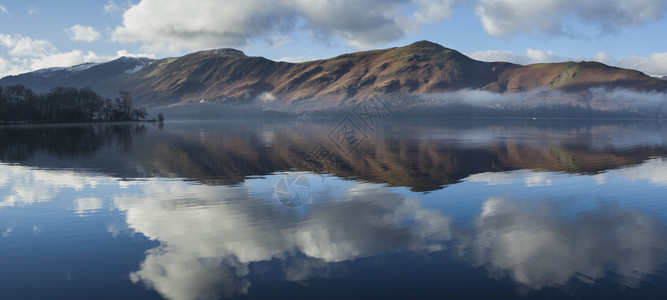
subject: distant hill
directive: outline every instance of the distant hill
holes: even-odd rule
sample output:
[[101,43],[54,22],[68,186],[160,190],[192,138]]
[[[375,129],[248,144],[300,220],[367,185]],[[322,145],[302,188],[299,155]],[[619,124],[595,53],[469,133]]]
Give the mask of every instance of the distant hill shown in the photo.
[[595,62],[571,62],[525,65],[520,65],[504,62],[483,62],[472,59],[455,50],[427,41],[419,41],[408,46],[344,54],[333,58],[299,63],[276,62],[262,57],[252,57],[233,49],[220,49],[197,52],[180,57],[157,59],[123,57],[107,63],[86,64],[65,68],[45,69],[0,79],[0,85],[22,84],[38,92],[45,92],[56,86],[89,87],[103,95],[110,96],[120,90],[131,91],[137,104],[147,106],[162,106],[180,103],[245,103],[261,99],[285,103],[306,103],[315,99],[329,103],[366,99],[375,95],[395,93],[412,95],[438,93],[465,89],[482,90],[498,93],[511,93],[539,89],[557,90],[576,93],[585,91],[593,87],[622,88],[638,91],[667,91],[667,81],[654,78],[638,71],[613,67]]

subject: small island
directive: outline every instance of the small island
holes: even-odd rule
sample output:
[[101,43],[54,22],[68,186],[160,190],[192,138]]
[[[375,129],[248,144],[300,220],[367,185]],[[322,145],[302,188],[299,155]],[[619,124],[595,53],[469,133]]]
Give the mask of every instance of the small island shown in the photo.
[[[33,123],[63,123],[86,122],[127,121],[145,121],[148,114],[145,108],[135,108],[130,93],[122,91],[113,99],[102,97],[90,88],[57,87],[45,94],[36,94],[30,89],[22,85],[13,85],[5,87],[0,86],[0,124]],[[160,122],[164,119],[160,113]]]

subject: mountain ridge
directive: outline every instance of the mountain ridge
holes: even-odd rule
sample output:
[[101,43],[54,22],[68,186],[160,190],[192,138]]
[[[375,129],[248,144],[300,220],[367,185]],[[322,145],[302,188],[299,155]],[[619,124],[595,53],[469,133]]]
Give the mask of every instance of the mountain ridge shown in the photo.
[[162,106],[205,101],[216,103],[249,103],[261,98],[288,104],[306,104],[315,101],[333,104],[366,99],[377,95],[397,93],[411,95],[431,94],[463,90],[480,90],[498,93],[513,93],[539,89],[555,90],[579,94],[595,87],[610,89],[622,88],[639,91],[667,92],[667,81],[654,78],[638,71],[614,67],[596,62],[568,62],[521,65],[505,62],[486,62],[475,60],[457,51],[429,41],[419,41],[406,46],[347,53],[335,57],[298,63],[278,62],[261,57],[245,55],[241,50],[225,48],[200,51],[177,57],[159,59],[124,57],[105,63],[31,72],[0,79],[0,85],[22,84],[38,92],[45,92],[56,86],[89,87],[103,95],[110,96],[121,90],[130,91],[140,106]]

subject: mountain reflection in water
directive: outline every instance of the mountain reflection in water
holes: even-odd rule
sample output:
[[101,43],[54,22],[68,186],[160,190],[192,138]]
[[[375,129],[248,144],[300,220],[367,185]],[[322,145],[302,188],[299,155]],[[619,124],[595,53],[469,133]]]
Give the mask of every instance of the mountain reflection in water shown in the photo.
[[353,152],[347,153],[335,147],[327,148],[341,159],[337,163],[329,162],[320,170],[314,170],[308,162],[309,153],[331,130],[336,123],[324,121],[314,122],[212,122],[168,124],[164,131],[153,125],[95,125],[48,127],[32,127],[16,129],[0,128],[0,159],[4,162],[18,162],[25,165],[60,168],[85,168],[124,177],[146,177],[151,176],[193,179],[206,184],[233,184],[241,182],[249,176],[259,176],[288,170],[323,171],[339,177],[408,187],[415,191],[431,191],[456,182],[472,174],[524,169],[587,174],[637,164],[649,158],[667,156],[666,124],[658,122],[585,123],[569,122],[482,122],[414,123],[402,122],[381,124],[370,138],[361,143]]
[[[89,226],[71,227],[62,236],[71,241],[67,246],[90,255],[97,253],[97,244],[120,243],[98,261],[113,260],[132,267],[118,271],[121,276],[94,264],[78,266],[83,274],[70,278],[73,283],[90,271],[105,282],[133,288],[153,290],[167,299],[266,298],[366,298],[519,297],[546,298],[579,297],[658,298],[667,291],[667,203],[663,203],[667,184],[667,128],[660,122],[594,123],[559,122],[399,123],[384,123],[351,153],[338,152],[342,160],[325,166],[323,175],[314,174],[304,157],[329,132],[332,122],[173,122],[161,127],[146,125],[73,125],[51,128],[36,126],[0,129],[0,229],[6,242],[15,237],[26,245],[55,229],[43,224],[56,226],[70,214],[69,225],[86,221]],[[309,202],[291,209],[276,199],[275,187],[284,175],[301,175],[309,181]],[[10,277],[2,274],[0,288],[10,292],[25,277]],[[21,254],[22,244],[0,243],[0,254]],[[110,297],[149,298],[155,296],[116,289]],[[47,219],[34,221],[17,212],[32,211]],[[68,295],[65,284],[60,290],[49,290],[51,296]],[[136,249],[136,255],[120,255],[120,249]],[[90,234],[99,225],[106,234]],[[54,278],[38,278],[47,285]],[[59,268],[46,262],[42,268]]]

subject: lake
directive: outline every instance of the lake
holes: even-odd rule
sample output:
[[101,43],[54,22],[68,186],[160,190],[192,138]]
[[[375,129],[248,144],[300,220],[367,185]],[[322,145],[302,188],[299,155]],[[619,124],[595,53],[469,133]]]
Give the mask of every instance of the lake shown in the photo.
[[569,298],[659,299],[667,295],[667,123],[663,121],[575,120],[495,120],[411,121],[387,119],[369,122],[353,117],[314,120],[191,121],[172,120],[163,124],[141,123],[1,126],[0,133],[0,293],[2,299],[232,299],[316,299]]

